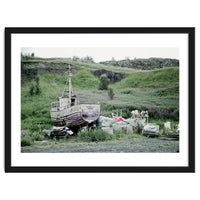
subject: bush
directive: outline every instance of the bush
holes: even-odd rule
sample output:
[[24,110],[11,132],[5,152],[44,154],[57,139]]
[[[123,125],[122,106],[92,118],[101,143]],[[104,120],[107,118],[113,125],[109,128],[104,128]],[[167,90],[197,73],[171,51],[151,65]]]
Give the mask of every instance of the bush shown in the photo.
[[39,76],[37,76],[35,80],[36,84],[35,85],[32,83],[29,89],[29,95],[32,96],[35,94],[37,95],[41,93],[40,83],[39,80]]
[[108,89],[108,85],[110,81],[108,77],[107,78],[106,74],[102,74],[100,77],[99,89],[102,90],[107,90]]
[[113,100],[114,96],[114,93],[112,88],[109,88],[108,91],[108,95],[111,100]]
[[31,97],[32,96],[34,95],[34,85],[32,83],[29,89],[29,93]]
[[98,130],[94,130],[84,131],[79,133],[78,136],[82,141],[92,142],[96,142],[110,140],[112,139],[112,136],[106,132],[100,129],[96,129]]
[[34,132],[32,133],[28,132],[30,133],[21,136],[21,146],[29,146],[35,141],[42,141],[44,138],[45,137],[38,132]]
[[36,91],[35,92],[36,94],[40,94],[41,92],[40,84],[39,81],[39,77],[37,75],[36,80],[36,84],[35,89]]
[[31,144],[31,138],[29,136],[25,135],[21,136],[21,146],[30,146]]

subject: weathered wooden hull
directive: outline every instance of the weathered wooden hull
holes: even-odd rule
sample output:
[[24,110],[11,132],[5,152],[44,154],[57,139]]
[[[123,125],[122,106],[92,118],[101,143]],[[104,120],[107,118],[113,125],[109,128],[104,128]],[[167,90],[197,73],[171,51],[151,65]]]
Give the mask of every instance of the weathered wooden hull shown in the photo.
[[68,127],[82,126],[86,125],[95,121],[99,118],[100,112],[100,105],[95,105],[85,104],[81,104],[83,105],[79,105],[73,106],[69,108],[65,108],[61,110],[57,110],[51,109],[51,117],[53,122],[59,125],[65,125]]

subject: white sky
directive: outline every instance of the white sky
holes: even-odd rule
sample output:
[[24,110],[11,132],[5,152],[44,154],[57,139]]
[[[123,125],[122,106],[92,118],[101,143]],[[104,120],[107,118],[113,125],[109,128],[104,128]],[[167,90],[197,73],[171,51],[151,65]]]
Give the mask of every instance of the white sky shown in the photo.
[[110,60],[111,60],[113,56],[116,60],[120,60],[125,58],[128,57],[131,59],[138,58],[148,58],[152,57],[167,58],[172,58],[179,59],[179,48],[161,47],[79,47],[66,47],[68,48],[60,47],[43,47],[35,48],[23,47],[25,48],[21,48],[22,53],[25,54],[29,53],[33,53],[38,57],[50,58],[51,57],[70,57],[77,56],[81,58],[82,57],[89,56],[93,58],[95,62]]

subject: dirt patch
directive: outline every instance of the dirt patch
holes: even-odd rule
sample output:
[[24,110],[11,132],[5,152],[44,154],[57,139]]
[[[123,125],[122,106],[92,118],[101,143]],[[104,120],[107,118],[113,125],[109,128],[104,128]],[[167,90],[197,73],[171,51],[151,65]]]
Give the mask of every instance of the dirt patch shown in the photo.
[[94,143],[96,142],[87,143],[83,142],[79,143],[74,142],[72,143],[68,142],[64,142],[54,141],[42,143],[28,147],[22,147],[21,150],[22,153],[82,153],[90,152],[97,153],[107,153],[105,152],[114,153],[154,153],[152,152],[159,153],[175,153],[179,152],[179,140],[175,139],[152,138],[133,138],[129,139],[124,139],[112,141]]

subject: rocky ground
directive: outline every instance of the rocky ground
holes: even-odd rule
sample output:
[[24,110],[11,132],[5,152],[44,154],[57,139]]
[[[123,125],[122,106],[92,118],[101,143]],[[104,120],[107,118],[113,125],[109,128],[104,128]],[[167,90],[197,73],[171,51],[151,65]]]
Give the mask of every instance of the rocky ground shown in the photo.
[[52,141],[48,140],[39,142],[37,142],[33,145],[29,147],[22,147],[21,150],[22,153],[78,153],[82,152],[107,153],[105,152],[112,153],[148,153],[175,153],[179,152],[179,140],[176,138],[147,138],[143,137],[141,138],[121,139],[119,140],[103,142],[97,142],[99,143],[93,142],[89,143],[83,142],[76,142],[56,141],[52,140]]

